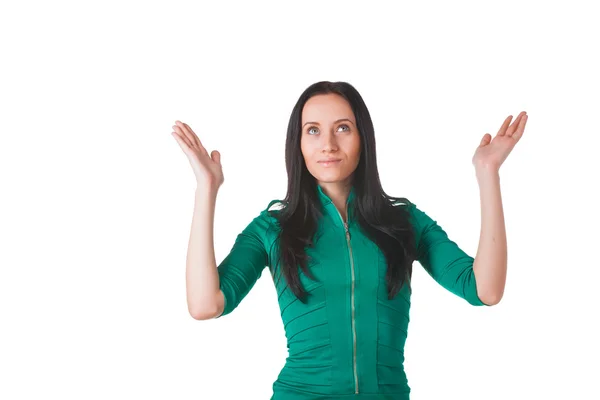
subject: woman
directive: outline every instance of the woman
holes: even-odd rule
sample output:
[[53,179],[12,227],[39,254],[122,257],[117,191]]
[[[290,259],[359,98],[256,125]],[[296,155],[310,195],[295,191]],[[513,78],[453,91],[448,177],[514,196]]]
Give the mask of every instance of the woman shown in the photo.
[[512,116],[507,117],[493,141],[490,134],[484,135],[472,160],[481,191],[482,227],[477,257],[472,258],[459,248],[433,219],[407,199],[388,196],[383,191],[377,169],[374,129],[367,107],[354,87],[346,82],[324,82],[314,83],[303,92],[292,112],[288,127],[285,152],[288,184],[286,199],[272,201],[238,236],[229,254],[217,268],[212,239],[216,192],[224,181],[219,152],[208,153],[189,126],[177,120],[173,135],[189,159],[197,178],[196,202],[187,261],[187,296],[190,315],[199,320],[222,317],[232,312],[252,288],[266,265],[270,271],[277,293],[290,354],[273,387],[273,399],[409,399],[410,389],[403,366],[410,307],[412,264],[416,259],[440,285],[475,306],[498,304],[503,294],[506,274],[506,242],[499,183],[499,168],[523,133],[527,117],[523,111],[511,125]]

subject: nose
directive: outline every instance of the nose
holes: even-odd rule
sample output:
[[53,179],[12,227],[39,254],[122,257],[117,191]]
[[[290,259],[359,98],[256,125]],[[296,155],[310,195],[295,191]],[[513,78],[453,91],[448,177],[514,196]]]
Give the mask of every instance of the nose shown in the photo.
[[337,140],[334,134],[333,133],[329,133],[322,136],[324,141],[323,146],[323,151],[328,151],[328,152],[337,150]]

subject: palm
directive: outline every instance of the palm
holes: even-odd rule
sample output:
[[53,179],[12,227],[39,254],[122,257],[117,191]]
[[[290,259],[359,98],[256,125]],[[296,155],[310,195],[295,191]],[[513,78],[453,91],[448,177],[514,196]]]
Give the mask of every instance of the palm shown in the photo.
[[188,125],[180,121],[176,121],[176,125],[173,126],[174,131],[172,134],[188,158],[192,167],[198,183],[203,186],[218,187],[224,182],[223,170],[222,169],[220,153],[215,149],[209,154],[201,142],[198,137]]
[[501,166],[523,134],[526,123],[528,117],[526,112],[521,112],[512,124],[510,123],[512,116],[507,117],[496,135],[493,139],[489,133],[485,134],[476,150],[472,160],[475,167],[491,167],[497,169]]

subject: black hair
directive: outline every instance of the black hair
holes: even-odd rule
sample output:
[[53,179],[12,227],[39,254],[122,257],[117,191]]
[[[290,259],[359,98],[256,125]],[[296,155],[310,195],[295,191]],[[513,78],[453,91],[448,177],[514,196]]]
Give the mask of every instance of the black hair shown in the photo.
[[[316,179],[308,172],[301,150],[302,120],[302,111],[307,100],[316,95],[333,93],[341,96],[348,102],[354,114],[360,138],[360,159],[356,169],[350,178],[356,195],[347,213],[353,216],[365,235],[375,243],[386,258],[387,264],[386,281],[389,300],[393,298],[412,275],[412,264],[416,257],[414,232],[411,227],[407,206],[411,204],[409,200],[403,197],[398,198],[387,195],[382,189],[377,166],[374,127],[368,110],[360,94],[350,83],[322,81],[310,85],[300,96],[292,111],[288,124],[285,151],[285,159],[288,181],[286,197],[280,202],[285,206],[277,211],[268,211],[279,222],[279,279],[283,275],[289,288],[302,302],[306,301],[307,293],[300,280],[298,265],[311,280],[316,280],[307,267],[308,257],[305,251],[307,246],[313,246],[313,241],[319,219],[323,214],[318,196]],[[274,280],[276,268],[272,266]]]

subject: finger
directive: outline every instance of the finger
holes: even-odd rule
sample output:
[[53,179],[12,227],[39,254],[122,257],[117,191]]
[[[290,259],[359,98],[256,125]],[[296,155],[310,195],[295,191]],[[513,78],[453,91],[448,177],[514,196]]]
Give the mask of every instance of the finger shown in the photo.
[[508,128],[505,134],[510,137],[510,135],[511,137],[519,125],[524,115],[526,115],[527,114],[523,111],[522,111],[515,120]]
[[208,155],[208,153],[199,138],[187,123],[183,123],[183,124],[187,129],[194,140],[199,149],[203,151],[204,153]]
[[193,143],[195,148],[197,148],[205,154],[207,154],[206,150],[202,145],[198,137],[197,136],[191,129],[188,125],[178,120],[177,120],[175,125],[179,126],[183,133],[184,133],[191,143]]
[[174,126],[172,127],[174,131],[172,133],[176,138],[179,142],[180,141],[190,148],[192,147],[192,144],[187,137],[178,126]]
[[197,146],[196,140],[194,138],[192,134],[188,129],[184,123],[176,119],[175,123],[175,127],[177,127],[182,136],[186,138],[188,143],[194,144],[192,145],[195,149]]
[[213,161],[214,161],[220,165],[221,163],[221,157],[220,153],[216,150],[213,150],[211,153],[211,157]]
[[187,123],[183,123],[182,122],[183,126],[189,134],[193,139],[197,146],[203,148],[203,147],[198,137],[195,133]]
[[480,147],[483,146],[487,145],[490,141],[491,135],[488,133],[486,133],[483,137],[480,143]]
[[497,136],[503,136],[512,118],[512,115],[509,115],[504,121],[502,125],[497,133]]
[[511,136],[518,141],[522,137],[525,127],[526,124],[528,119],[528,115],[526,114],[522,117],[516,132]]
[[186,155],[189,150],[189,145],[179,134],[175,132],[171,132],[171,134],[175,139],[182,150],[183,150]]

